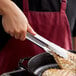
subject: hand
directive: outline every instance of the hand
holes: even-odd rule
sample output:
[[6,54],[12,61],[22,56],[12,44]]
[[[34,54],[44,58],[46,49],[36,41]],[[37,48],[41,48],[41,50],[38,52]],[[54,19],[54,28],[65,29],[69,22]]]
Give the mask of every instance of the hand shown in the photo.
[[34,31],[29,24],[27,18],[26,17],[20,9],[11,1],[10,0],[9,7],[6,9],[8,10],[3,13],[2,22],[4,29],[7,33],[16,38],[16,39],[25,40],[25,38],[27,31],[34,35],[36,33]]

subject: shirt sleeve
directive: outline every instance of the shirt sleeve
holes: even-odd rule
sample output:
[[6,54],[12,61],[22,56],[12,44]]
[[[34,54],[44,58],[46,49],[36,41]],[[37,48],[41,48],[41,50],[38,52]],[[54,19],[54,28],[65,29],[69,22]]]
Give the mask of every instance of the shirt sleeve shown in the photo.
[[76,37],[76,0],[68,0],[67,5],[66,13],[69,21],[70,27],[70,29],[72,37]]
[[0,50],[3,48],[10,38],[10,34],[9,36],[4,30],[2,24],[2,16],[0,14]]
[[75,19],[75,23],[73,28],[72,35],[74,37],[76,37],[76,21]]

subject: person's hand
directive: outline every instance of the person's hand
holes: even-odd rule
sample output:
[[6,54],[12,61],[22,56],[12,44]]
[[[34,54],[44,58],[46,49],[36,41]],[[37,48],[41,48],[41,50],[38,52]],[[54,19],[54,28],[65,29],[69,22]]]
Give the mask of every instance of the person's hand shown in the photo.
[[34,35],[36,33],[34,31],[29,24],[27,19],[25,15],[23,13],[12,1],[7,1],[9,2],[9,6],[5,8],[7,8],[7,10],[3,13],[2,22],[3,26],[5,31],[9,34],[17,39],[24,40],[25,40],[25,38],[27,31]]

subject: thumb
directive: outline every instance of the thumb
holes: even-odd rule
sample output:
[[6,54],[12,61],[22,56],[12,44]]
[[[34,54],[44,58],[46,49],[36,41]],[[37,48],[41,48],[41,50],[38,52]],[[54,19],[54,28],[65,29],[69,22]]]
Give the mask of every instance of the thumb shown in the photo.
[[36,33],[30,25],[28,23],[27,30],[27,31],[33,35],[36,35]]

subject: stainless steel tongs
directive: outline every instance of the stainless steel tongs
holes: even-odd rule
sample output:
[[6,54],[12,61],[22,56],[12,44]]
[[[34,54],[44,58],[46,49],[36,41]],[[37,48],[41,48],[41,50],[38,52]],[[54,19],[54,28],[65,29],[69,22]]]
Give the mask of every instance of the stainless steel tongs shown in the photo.
[[59,46],[49,41],[41,36],[37,34],[33,36],[33,35],[27,32],[27,34],[26,38],[34,43],[44,49],[47,53],[51,54],[51,50],[60,56],[67,59],[68,58],[67,51],[68,50],[66,50],[63,48],[62,48]]

